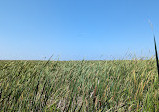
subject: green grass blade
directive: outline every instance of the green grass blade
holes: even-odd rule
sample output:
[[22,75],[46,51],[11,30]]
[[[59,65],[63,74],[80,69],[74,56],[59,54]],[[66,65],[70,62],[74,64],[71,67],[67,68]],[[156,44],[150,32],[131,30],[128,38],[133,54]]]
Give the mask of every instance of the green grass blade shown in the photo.
[[158,58],[157,47],[155,37],[154,35],[154,38],[155,50],[156,61],[158,73],[158,81],[159,79],[159,69]]

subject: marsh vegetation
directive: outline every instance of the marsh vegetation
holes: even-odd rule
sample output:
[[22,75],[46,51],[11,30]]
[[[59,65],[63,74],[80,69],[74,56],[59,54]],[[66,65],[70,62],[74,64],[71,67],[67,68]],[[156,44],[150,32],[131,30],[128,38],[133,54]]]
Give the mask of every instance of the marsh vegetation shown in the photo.
[[101,61],[49,61],[48,63],[45,61],[0,61],[0,111],[67,111],[74,112],[79,111],[84,112],[100,111],[98,112],[113,111],[159,111],[159,97],[158,78],[155,60],[151,59],[149,60],[123,60]]

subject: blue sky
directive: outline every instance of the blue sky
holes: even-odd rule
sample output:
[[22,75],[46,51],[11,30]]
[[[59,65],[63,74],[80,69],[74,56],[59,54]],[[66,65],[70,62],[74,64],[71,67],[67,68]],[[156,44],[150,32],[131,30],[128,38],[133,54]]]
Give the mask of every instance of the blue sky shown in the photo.
[[134,54],[138,57],[145,57],[154,55],[154,50],[153,37],[152,32],[148,20],[150,19],[154,26],[154,30],[158,46],[159,46],[159,13],[158,15],[159,7],[159,0],[0,0],[0,59],[7,59],[11,60],[15,59],[30,60],[42,60],[45,56],[47,59],[53,54],[53,59],[68,60],[79,60],[84,59],[88,60],[107,59],[117,59],[126,58],[126,54]]

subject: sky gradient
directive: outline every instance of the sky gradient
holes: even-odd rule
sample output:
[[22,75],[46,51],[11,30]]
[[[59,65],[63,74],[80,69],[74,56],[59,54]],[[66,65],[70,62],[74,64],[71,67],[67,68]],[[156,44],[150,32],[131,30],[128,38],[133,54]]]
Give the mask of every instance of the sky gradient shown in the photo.
[[154,55],[154,51],[153,36],[148,20],[150,19],[154,26],[154,30],[156,37],[157,44],[159,47],[159,13],[158,15],[159,7],[159,0],[0,0],[0,60],[40,60],[47,59],[53,54],[53,59],[68,60],[79,60],[83,59],[88,60],[94,60],[103,59],[107,60],[112,59],[119,59],[126,58],[126,56],[130,54],[134,54],[138,57],[149,57]]

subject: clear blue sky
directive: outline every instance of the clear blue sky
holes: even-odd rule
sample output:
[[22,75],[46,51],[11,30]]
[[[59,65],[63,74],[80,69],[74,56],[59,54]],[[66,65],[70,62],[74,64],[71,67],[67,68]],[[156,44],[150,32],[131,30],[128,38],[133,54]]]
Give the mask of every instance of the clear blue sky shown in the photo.
[[53,59],[68,60],[76,60],[87,59],[91,60],[102,59],[120,59],[125,57],[126,52],[130,53],[135,54],[139,57],[144,56],[150,56],[154,55],[154,48],[152,32],[149,24],[147,19],[150,19],[154,25],[155,33],[158,46],[159,46],[159,1],[157,0],[0,0],[0,59],[10,59],[8,60],[17,59],[34,59],[44,59],[45,56],[48,59],[53,53],[54,55]]

